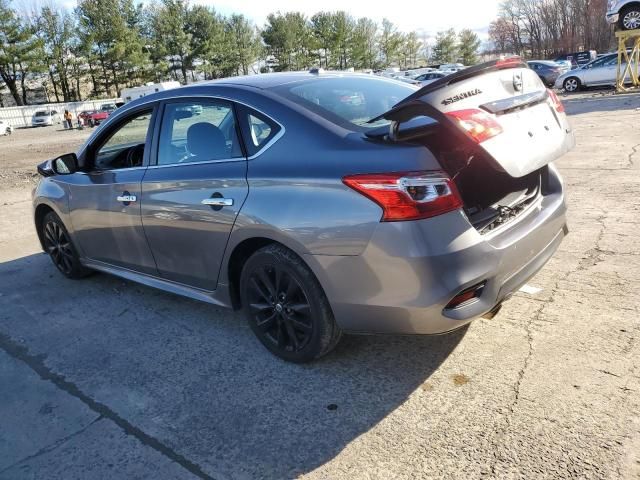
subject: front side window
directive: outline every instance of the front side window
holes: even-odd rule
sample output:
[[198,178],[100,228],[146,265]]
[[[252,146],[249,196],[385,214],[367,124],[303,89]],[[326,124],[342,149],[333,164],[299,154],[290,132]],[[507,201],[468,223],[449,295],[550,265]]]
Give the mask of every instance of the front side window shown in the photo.
[[158,149],[158,165],[164,165],[221,160],[242,157],[242,151],[238,139],[233,109],[231,103],[220,101],[167,103],[164,109]]
[[128,168],[137,167],[142,166],[147,135],[153,111],[149,110],[138,114],[126,120],[118,126],[115,130],[101,146],[96,151],[94,163],[94,168],[98,170]]

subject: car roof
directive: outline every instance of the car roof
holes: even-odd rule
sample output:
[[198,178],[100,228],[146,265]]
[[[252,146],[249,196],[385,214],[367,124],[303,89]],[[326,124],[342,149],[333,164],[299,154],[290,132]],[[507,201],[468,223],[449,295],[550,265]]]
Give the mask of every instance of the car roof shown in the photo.
[[386,78],[369,74],[364,74],[348,72],[344,72],[322,71],[318,73],[305,72],[283,72],[262,74],[232,77],[205,82],[198,83],[198,85],[227,85],[248,86],[263,89],[268,89],[291,83],[316,80],[323,78],[356,77],[365,78]]

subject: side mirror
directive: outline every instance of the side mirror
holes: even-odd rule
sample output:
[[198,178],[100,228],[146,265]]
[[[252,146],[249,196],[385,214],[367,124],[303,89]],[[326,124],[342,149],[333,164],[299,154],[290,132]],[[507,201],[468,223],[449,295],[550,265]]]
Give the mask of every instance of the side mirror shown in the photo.
[[68,153],[56,158],[52,161],[51,166],[54,172],[59,175],[66,175],[75,173],[78,169],[78,161],[77,157],[75,153]]

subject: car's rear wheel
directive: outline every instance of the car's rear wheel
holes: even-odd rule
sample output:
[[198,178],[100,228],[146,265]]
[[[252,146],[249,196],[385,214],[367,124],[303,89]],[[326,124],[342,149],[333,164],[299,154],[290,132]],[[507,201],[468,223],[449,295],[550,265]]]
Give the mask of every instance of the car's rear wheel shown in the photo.
[[75,279],[81,278],[92,272],[81,265],[78,254],[63,223],[57,215],[53,212],[49,212],[43,219],[41,227],[41,233],[45,249],[54,264],[59,271],[68,278]]
[[334,319],[330,305],[318,281],[312,272],[298,256],[281,245],[273,244],[256,251],[245,263],[240,277],[240,294],[244,312],[253,331],[264,346],[274,354],[285,360],[298,363],[311,361],[329,353],[337,344],[341,336],[341,332]]
[[640,7],[635,5],[626,8],[621,11],[620,16],[619,23],[619,27],[623,30],[629,30],[640,29]]
[[580,80],[576,77],[570,77],[564,80],[563,86],[564,90],[568,92],[573,92],[578,91],[581,87],[581,85]]

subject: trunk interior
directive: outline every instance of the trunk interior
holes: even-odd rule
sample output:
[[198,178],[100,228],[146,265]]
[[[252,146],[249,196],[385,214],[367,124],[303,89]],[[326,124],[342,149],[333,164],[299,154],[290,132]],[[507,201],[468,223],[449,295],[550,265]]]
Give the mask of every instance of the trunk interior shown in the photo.
[[453,145],[446,133],[440,130],[420,139],[420,143],[428,147],[454,182],[464,203],[464,210],[473,226],[482,234],[488,233],[515,218],[520,214],[544,192],[546,179],[547,165],[520,178],[514,178],[502,169],[485,153],[474,145]]

